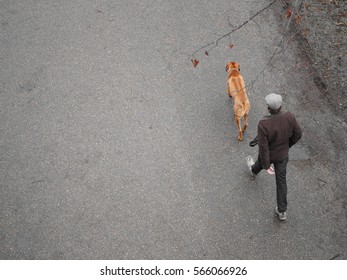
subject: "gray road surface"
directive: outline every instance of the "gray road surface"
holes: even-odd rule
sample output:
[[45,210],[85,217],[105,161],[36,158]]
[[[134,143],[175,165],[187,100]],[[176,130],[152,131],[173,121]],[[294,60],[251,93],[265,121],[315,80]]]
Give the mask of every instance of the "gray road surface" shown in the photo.
[[[68,1],[38,0],[0,0],[0,148],[0,259],[318,259],[343,258],[347,255],[346,234],[346,124],[338,120],[321,99],[318,91],[294,41],[286,41],[285,50],[275,57],[271,66],[262,71],[283,36],[278,22],[281,11],[280,2],[268,9],[223,40],[206,56],[203,49],[195,55],[200,64],[193,69],[190,54],[244,22],[271,1],[234,1],[103,0],[99,1],[83,0]],[[291,160],[288,167],[289,201],[287,222],[279,222],[274,213],[275,201],[275,178],[262,172],[255,181],[250,180],[245,165],[246,155],[256,156],[258,149],[249,147],[248,143],[256,134],[257,121],[266,113],[263,97],[272,92],[283,94],[286,108],[295,114],[305,133],[302,141],[291,150]],[[238,142],[232,110],[232,101],[226,96],[226,61],[239,61],[246,84],[254,83],[248,90],[252,105],[249,129],[242,144]]]

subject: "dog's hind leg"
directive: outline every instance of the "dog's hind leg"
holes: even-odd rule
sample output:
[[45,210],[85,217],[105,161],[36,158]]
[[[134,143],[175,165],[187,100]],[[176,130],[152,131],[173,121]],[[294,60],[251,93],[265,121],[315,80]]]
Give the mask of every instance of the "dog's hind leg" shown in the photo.
[[245,114],[244,117],[244,122],[243,131],[247,131],[246,130],[248,126],[248,114]]
[[239,132],[238,136],[238,140],[241,141],[243,140],[243,138],[241,126],[241,117],[235,115],[235,118],[237,126]]

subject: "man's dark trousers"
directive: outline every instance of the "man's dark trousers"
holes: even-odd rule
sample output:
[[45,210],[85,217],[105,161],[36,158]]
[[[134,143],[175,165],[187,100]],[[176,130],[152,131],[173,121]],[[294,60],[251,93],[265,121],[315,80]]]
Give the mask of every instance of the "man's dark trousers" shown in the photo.
[[[271,162],[274,164],[276,180],[276,188],[277,202],[278,212],[282,212],[280,213],[286,212],[287,208],[287,192],[286,173],[288,158],[285,158],[287,159]],[[260,159],[259,155],[258,158],[254,165],[252,167],[252,171],[256,176],[263,168]]]

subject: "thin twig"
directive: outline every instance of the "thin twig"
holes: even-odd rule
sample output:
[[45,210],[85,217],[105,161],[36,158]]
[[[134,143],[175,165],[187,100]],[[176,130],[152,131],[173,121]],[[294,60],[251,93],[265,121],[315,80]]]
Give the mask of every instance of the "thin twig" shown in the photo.
[[[273,0],[272,2],[265,7],[260,10],[251,17],[244,22],[240,25],[233,29],[227,33],[219,37],[214,41],[207,44],[199,48],[194,52],[191,55],[191,57],[194,57],[195,54],[204,49],[211,46],[212,45],[214,45],[210,50],[218,46],[219,41],[220,41],[225,38],[232,34],[234,32],[240,29],[250,21],[257,16],[270,7],[278,0]],[[229,25],[230,23],[228,19]]]

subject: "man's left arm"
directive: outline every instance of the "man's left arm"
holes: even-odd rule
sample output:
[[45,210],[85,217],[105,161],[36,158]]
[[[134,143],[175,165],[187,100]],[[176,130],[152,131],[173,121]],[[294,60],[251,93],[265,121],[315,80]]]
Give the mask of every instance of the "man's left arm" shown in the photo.
[[297,122],[295,117],[293,114],[293,131],[292,136],[289,140],[289,147],[291,147],[297,143],[301,138],[302,136],[302,132],[301,128]]
[[266,170],[270,168],[270,155],[267,137],[267,132],[265,128],[259,122],[258,127],[258,139],[259,153],[260,159],[262,166],[262,168]]

